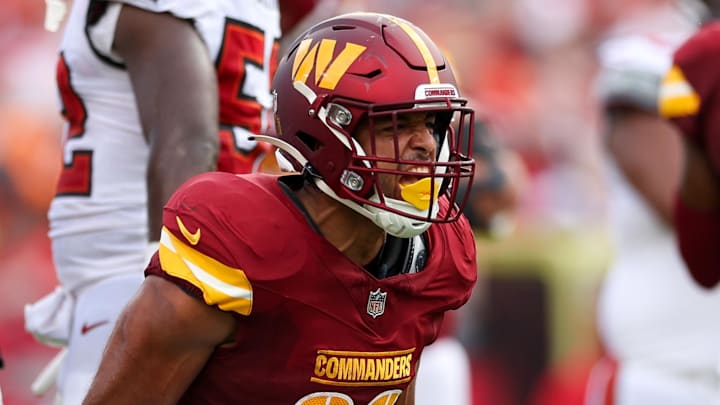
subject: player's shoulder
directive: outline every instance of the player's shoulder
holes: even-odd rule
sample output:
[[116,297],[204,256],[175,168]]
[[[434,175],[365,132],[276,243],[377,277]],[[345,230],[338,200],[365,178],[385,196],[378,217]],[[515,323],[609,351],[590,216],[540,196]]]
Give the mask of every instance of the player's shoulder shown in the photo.
[[676,42],[659,35],[653,36],[647,33],[637,33],[629,35],[617,36],[606,40],[598,48],[598,56],[600,64],[600,69],[595,84],[596,95],[603,106],[607,108],[612,106],[633,107],[652,112],[656,111],[659,85],[660,80],[671,64],[673,51],[680,41]]
[[477,279],[476,245],[472,229],[468,221],[463,215],[455,221],[447,223],[435,223],[426,232],[429,248],[427,264],[424,271],[429,277],[428,284],[421,285],[422,290],[426,292],[432,291],[431,295],[444,297],[441,304],[443,310],[458,308],[468,300]]
[[198,175],[190,179],[177,190],[164,210],[159,259],[154,266],[150,266],[146,272],[168,278],[210,305],[216,305],[221,309],[248,315],[256,308],[255,291],[270,283],[280,282],[294,276],[301,267],[294,259],[308,251],[302,243],[303,238],[293,239],[288,236],[298,234],[303,216],[290,208],[291,203],[279,184],[279,176],[260,174],[237,175],[220,172],[212,172]]
[[[471,226],[468,219],[464,214],[460,213],[456,221],[440,224],[439,225],[436,230],[443,232],[450,232],[459,238],[464,239],[468,237],[473,238],[473,234]],[[455,206],[451,207],[447,199],[442,197],[439,201],[440,206],[439,209],[439,216],[445,216],[449,210],[458,210]],[[432,225],[430,229],[433,229]]]
[[215,171],[198,174],[188,180],[176,190],[168,205],[172,206],[181,202],[185,204],[196,201],[205,205],[220,204],[224,205],[230,201],[234,201],[242,198],[246,204],[250,204],[257,199],[266,199],[274,195],[273,190],[280,188],[277,184],[277,176],[258,174],[246,174],[240,175],[231,173]]
[[638,71],[664,73],[673,51],[697,30],[697,16],[680,11],[674,7],[661,6],[656,9],[648,12],[622,18],[606,30],[600,39],[597,49],[600,66],[607,69],[640,70]]
[[612,37],[601,43],[598,47],[598,56],[601,67],[605,69],[611,69],[629,71],[649,72],[659,74],[667,67],[673,51],[688,35],[674,37],[658,34],[634,34],[625,36]]
[[172,12],[173,14],[188,15],[198,15],[205,9],[212,7],[218,1],[207,0],[200,2],[193,0],[119,0],[119,2],[130,5],[134,7],[154,12]]
[[[432,225],[428,230],[428,236],[432,241],[433,249],[443,249],[447,251],[440,253],[453,262],[454,267],[464,278],[475,279],[477,270],[476,259],[476,246],[473,229],[465,216],[461,214],[457,220],[452,222]],[[441,211],[447,209],[446,204],[442,204]],[[431,252],[431,254],[436,254],[436,252]]]
[[698,121],[691,117],[697,117],[701,110],[715,108],[716,101],[714,96],[720,77],[720,21],[715,21],[704,25],[675,52],[672,68],[667,72],[663,80],[658,100],[660,112],[664,117],[674,119],[688,138],[699,140],[698,136],[702,131]]
[[266,251],[268,247],[263,247],[263,241],[267,240],[267,229],[287,230],[297,226],[297,216],[288,206],[290,202],[280,185],[278,176],[263,174],[251,174],[239,175],[221,172],[210,172],[195,176],[182,185],[173,195],[164,210],[163,225],[182,236],[182,229],[176,228],[178,216],[187,225],[204,228],[209,235],[211,232],[219,245],[232,245],[243,246],[254,251]]
[[[251,0],[237,0],[233,1],[219,0],[205,0],[201,1],[195,0],[117,0],[117,1],[152,12],[169,13],[181,18],[202,19],[227,13],[233,14],[233,17],[239,17],[243,20],[247,20],[261,24],[264,22],[260,16],[264,13],[259,10],[274,12],[278,12],[278,3],[274,0],[263,1]],[[241,10],[244,14],[236,15]]]

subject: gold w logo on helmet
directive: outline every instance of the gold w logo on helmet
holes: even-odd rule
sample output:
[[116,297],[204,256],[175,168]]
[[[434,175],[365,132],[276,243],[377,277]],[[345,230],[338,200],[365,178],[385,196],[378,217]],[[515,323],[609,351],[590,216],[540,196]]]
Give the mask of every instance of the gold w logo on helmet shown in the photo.
[[336,87],[340,79],[345,73],[353,62],[365,51],[366,47],[364,46],[348,42],[339,54],[333,59],[336,44],[336,40],[327,39],[323,39],[318,43],[312,44],[312,39],[305,39],[299,46],[295,57],[293,63],[292,73],[293,81],[300,81],[306,83],[314,67],[314,83],[319,87],[332,90]]

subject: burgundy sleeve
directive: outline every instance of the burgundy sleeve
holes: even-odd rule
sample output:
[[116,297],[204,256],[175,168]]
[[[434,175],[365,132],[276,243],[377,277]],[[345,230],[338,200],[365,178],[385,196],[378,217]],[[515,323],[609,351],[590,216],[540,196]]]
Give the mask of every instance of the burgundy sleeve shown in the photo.
[[702,286],[708,288],[714,287],[720,280],[720,213],[716,211],[701,211],[693,209],[684,204],[681,198],[677,198],[674,212],[675,216],[675,225],[681,254],[693,278]]
[[706,147],[713,158],[720,158],[720,113],[720,97],[715,93],[719,90],[720,78],[720,22],[715,22],[704,27],[682,45],[674,54],[674,68],[680,77],[676,79],[675,86],[669,86],[672,91],[683,91],[683,86],[687,85],[686,91],[691,92],[696,101],[695,108],[682,109],[665,114],[667,118],[678,126],[686,139],[699,145]]

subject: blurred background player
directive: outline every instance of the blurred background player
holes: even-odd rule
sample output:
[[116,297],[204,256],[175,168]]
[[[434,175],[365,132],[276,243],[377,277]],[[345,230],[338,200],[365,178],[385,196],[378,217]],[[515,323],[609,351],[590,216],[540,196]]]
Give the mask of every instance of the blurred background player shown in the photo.
[[607,153],[611,234],[613,242],[613,259],[600,291],[598,306],[598,327],[606,355],[595,367],[590,378],[586,405],[616,404],[621,405],[694,405],[713,404],[720,400],[720,388],[717,383],[717,368],[720,357],[720,324],[715,320],[720,306],[720,292],[706,293],[692,282],[676,249],[672,226],[673,197],[680,182],[682,150],[677,130],[657,113],[657,100],[662,76],[671,64],[672,51],[695,30],[701,15],[696,7],[682,9],[675,0],[650,0],[635,4],[635,8],[608,33],[599,47],[600,73],[597,84],[606,119],[605,142]]
[[[64,403],[80,403],[96,371],[104,346],[118,314],[139,285],[149,252],[155,251],[160,235],[162,208],[173,191],[191,175],[215,169],[238,173],[272,168],[272,159],[262,159],[268,149],[247,138],[251,134],[268,131],[271,102],[269,88],[276,61],[280,29],[280,15],[277,2],[239,1],[233,2],[148,0],[107,1],[73,0],[62,42],[57,67],[57,83],[67,124],[64,136],[63,167],[49,214],[54,261],[61,287],[26,310],[27,328],[41,339],[69,345],[58,376],[58,393]],[[49,10],[64,3],[51,1]]]
[[[159,254],[152,258],[143,287],[119,319],[86,403],[202,403],[313,404],[317,403],[370,404],[413,404],[414,377],[425,346],[437,338],[445,312],[466,303],[477,276],[474,239],[469,224],[461,215],[466,193],[460,193],[459,183],[472,181],[474,163],[471,157],[472,128],[462,125],[473,120],[473,112],[459,96],[452,71],[432,39],[410,22],[388,15],[355,12],[324,21],[300,35],[281,62],[273,83],[278,134],[261,137],[282,149],[278,159],[284,169],[295,173],[286,176],[203,174],[185,183],[166,205]],[[277,334],[278,324],[287,330]]]
[[[712,20],[675,52],[673,65],[664,78],[660,98],[660,108],[662,115],[670,119],[681,132],[685,151],[685,174],[676,200],[675,211],[675,224],[678,234],[678,243],[684,259],[693,278],[702,286],[708,288],[715,287],[720,280],[720,250],[717,245],[720,240],[720,184],[717,177],[720,172],[720,137],[716,135],[720,129],[720,123],[716,109],[718,78],[717,54],[720,49],[720,23]],[[717,1],[708,1],[713,17],[718,18],[720,7]]]

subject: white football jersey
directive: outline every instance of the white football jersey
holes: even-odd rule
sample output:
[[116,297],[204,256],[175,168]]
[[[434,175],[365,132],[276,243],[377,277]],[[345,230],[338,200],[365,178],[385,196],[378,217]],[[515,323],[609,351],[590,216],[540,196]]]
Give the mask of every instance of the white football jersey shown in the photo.
[[[637,362],[670,371],[691,374],[701,372],[714,373],[720,358],[720,323],[716,320],[720,308],[720,289],[706,292],[693,283],[679,255],[671,228],[663,223],[623,175],[612,159],[608,158],[608,168],[611,222],[615,255],[600,294],[598,317],[600,332],[609,351],[620,361]],[[660,79],[671,66],[673,50],[696,29],[693,22],[667,16],[664,25],[648,23],[644,25],[646,31],[630,29],[611,37],[599,47],[599,56],[602,69],[598,84],[601,99],[608,104],[618,100],[651,112],[655,111]],[[664,32],[657,27],[666,27]]]
[[[87,0],[75,0],[66,25],[57,68],[57,79],[63,112],[67,121],[64,137],[63,168],[49,213],[50,231],[58,277],[67,289],[72,290],[98,279],[116,274],[143,271],[148,237],[147,212],[146,173],[149,150],[143,135],[129,77],[121,59],[111,51],[116,24],[122,5],[117,2],[103,3]],[[201,36],[216,67],[220,97],[220,123],[236,152],[246,151],[254,146],[246,137],[248,131],[259,132],[266,130],[272,104],[270,85],[276,62],[280,34],[278,0],[121,0],[126,4],[153,11],[166,12],[190,21]]]

